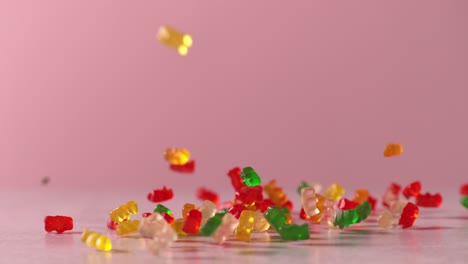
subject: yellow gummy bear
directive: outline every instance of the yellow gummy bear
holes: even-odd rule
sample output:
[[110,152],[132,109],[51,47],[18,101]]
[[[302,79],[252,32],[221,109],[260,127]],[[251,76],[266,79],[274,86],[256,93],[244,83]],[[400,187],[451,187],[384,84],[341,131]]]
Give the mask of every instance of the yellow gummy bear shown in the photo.
[[239,224],[235,232],[235,235],[239,240],[244,241],[250,241],[250,239],[251,233],[254,227],[255,212],[253,211],[247,210],[243,210],[239,218]]
[[121,236],[129,234],[138,232],[138,229],[140,224],[140,220],[130,220],[122,222],[118,225],[116,230],[117,234]]
[[123,204],[109,213],[111,220],[117,223],[122,223],[125,219],[129,219],[131,214],[137,214],[138,212],[138,206],[137,202],[133,201],[126,202],[128,203]]
[[166,26],[161,26],[158,32],[157,37],[159,41],[169,47],[177,49],[180,55],[185,55],[188,53],[188,49],[193,45],[193,40],[191,36],[177,30],[170,26],[164,25]]
[[112,243],[110,239],[106,236],[95,232],[93,232],[87,229],[85,229],[82,234],[81,238],[82,242],[91,247],[93,247],[99,250],[105,251],[109,251],[112,250]]
[[180,148],[168,148],[164,153],[164,158],[168,161],[173,165],[184,165],[189,161],[191,153],[186,149]]
[[182,214],[184,221],[187,217],[188,213],[192,210],[193,210],[197,209],[196,205],[187,203],[185,204],[184,205],[182,210]]
[[177,219],[171,224],[172,229],[176,232],[178,236],[186,236],[187,234],[183,231],[182,230],[183,224],[184,226],[185,219],[181,218]]
[[339,184],[335,183],[331,185],[324,191],[323,195],[325,198],[338,201],[345,192],[344,188]]

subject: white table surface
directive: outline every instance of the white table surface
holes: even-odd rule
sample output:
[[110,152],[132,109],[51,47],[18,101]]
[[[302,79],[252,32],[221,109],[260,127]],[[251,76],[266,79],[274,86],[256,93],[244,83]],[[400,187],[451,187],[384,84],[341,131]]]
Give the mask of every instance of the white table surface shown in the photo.
[[[372,215],[368,220],[345,230],[330,230],[321,225],[311,225],[311,240],[292,242],[281,241],[275,232],[255,234],[251,242],[238,242],[234,237],[222,245],[213,244],[209,238],[199,237],[181,238],[159,256],[154,255],[146,249],[144,240],[132,238],[121,238],[106,227],[109,211],[120,204],[130,200],[139,201],[141,212],[153,211],[154,204],[149,203],[141,191],[127,192],[71,191],[53,189],[46,186],[35,191],[5,192],[0,193],[2,207],[5,211],[0,228],[0,263],[154,263],[358,263],[468,263],[468,210],[460,206],[458,193],[444,197],[443,207],[436,209],[422,209],[414,227],[410,229],[385,231],[377,226],[376,215]],[[85,227],[109,236],[113,242],[113,252],[100,252],[83,244],[80,239],[81,232]],[[63,234],[45,233],[43,220],[46,215],[68,215],[74,218],[74,231]],[[179,217],[182,204],[187,201],[194,202],[193,195],[187,195],[187,199],[178,198],[165,203]]]

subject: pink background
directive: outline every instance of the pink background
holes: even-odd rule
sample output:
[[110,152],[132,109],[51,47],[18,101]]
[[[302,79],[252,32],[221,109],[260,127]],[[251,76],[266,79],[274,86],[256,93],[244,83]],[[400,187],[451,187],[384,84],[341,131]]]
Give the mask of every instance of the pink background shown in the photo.
[[[382,189],[392,180],[405,184],[420,178],[426,191],[437,191],[441,185],[456,189],[468,177],[468,0],[318,1],[251,1],[70,0],[14,1],[0,0],[0,189],[38,187],[43,176],[50,176],[52,186],[79,188],[155,188],[165,184],[176,189],[205,185],[213,189],[230,186],[225,172],[234,166],[253,166],[265,181],[276,178],[281,186],[292,189],[303,179],[319,181],[326,185],[335,180],[350,188],[372,185]],[[194,45],[186,58],[156,42],[155,36],[159,26],[169,24],[193,35]],[[170,172],[161,154],[167,146],[181,146],[191,150],[198,166],[195,175],[183,175]],[[400,158],[383,159],[383,147],[391,140],[404,143],[405,152]]]

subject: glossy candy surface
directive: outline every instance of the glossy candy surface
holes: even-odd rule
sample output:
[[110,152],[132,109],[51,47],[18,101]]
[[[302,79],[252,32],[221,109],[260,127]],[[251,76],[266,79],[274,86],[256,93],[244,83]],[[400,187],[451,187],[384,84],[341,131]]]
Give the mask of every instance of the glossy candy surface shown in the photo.
[[147,196],[147,197],[150,202],[154,202],[154,203],[166,201],[172,199],[174,195],[173,192],[173,190],[171,189],[166,188],[164,185],[162,189],[156,189],[150,192]]
[[259,176],[256,172],[252,167],[246,167],[241,170],[240,178],[242,179],[242,183],[247,186],[251,186],[249,187],[261,185],[261,180]]
[[120,206],[109,213],[111,220],[117,223],[121,223],[123,221],[127,219],[129,219],[131,214],[137,214],[138,212],[138,204],[134,201],[130,201],[126,203],[121,205]]
[[198,234],[201,225],[202,219],[202,214],[199,210],[194,209],[190,211],[189,211],[181,230],[188,234]]
[[99,250],[104,251],[108,251],[112,250],[112,243],[110,239],[107,236],[85,229],[82,233],[81,239],[83,243],[90,247],[93,247]]
[[73,228],[73,220],[71,217],[58,215],[56,216],[46,216],[44,220],[45,227],[44,227],[46,232],[50,232],[55,231],[58,233],[62,233],[66,231],[74,229]]
[[250,241],[250,239],[251,233],[254,228],[255,211],[245,210],[241,213],[239,220],[239,223],[236,229],[235,234],[235,235],[239,240],[244,241]]
[[398,224],[402,226],[403,229],[411,227],[413,225],[417,218],[419,213],[419,208],[415,205],[412,203],[406,203],[408,204],[404,207],[399,220]]

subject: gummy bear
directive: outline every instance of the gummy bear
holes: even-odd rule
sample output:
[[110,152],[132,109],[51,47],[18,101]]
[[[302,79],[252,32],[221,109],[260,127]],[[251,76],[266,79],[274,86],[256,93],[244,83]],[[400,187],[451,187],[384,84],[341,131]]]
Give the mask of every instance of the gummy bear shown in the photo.
[[307,216],[311,216],[316,214],[319,213],[319,212],[316,206],[317,201],[315,189],[311,187],[303,187],[301,191],[301,201],[303,208],[304,211]]
[[157,204],[157,205],[154,210],[154,211],[152,212],[161,214],[165,213],[168,214],[172,214],[171,210],[163,205],[161,204]]
[[118,235],[121,236],[129,234],[138,232],[138,229],[140,224],[140,220],[127,220],[129,221],[125,221],[119,224],[118,225],[116,230]]
[[466,208],[468,208],[468,196],[463,196],[460,201],[462,205]]
[[416,205],[422,207],[440,207],[442,203],[442,196],[438,193],[432,195],[428,193],[424,194],[420,194],[417,196],[416,197]]
[[239,223],[239,220],[234,217],[233,215],[228,213],[224,215],[222,219],[222,223],[215,232],[212,236],[213,240],[217,243],[220,244],[224,242],[226,240],[227,236],[232,235],[234,231],[237,227]]
[[182,165],[178,165],[170,164],[169,167],[171,170],[176,172],[183,173],[193,173],[195,170],[195,161],[193,160],[189,161],[186,164]]
[[403,151],[403,148],[401,144],[399,143],[390,143],[385,147],[384,152],[384,157],[389,157],[396,156],[400,155]]
[[162,189],[156,189],[151,192],[147,195],[148,200],[155,203],[169,200],[173,198],[174,194],[172,189],[167,189],[164,185]]
[[338,201],[345,192],[344,188],[339,184],[335,183],[330,186],[324,191],[323,195],[325,198],[334,200]]
[[352,201],[358,204],[362,204],[363,202],[368,200],[369,194],[368,190],[364,189],[360,189],[355,191],[355,196]]
[[65,231],[72,230],[73,228],[73,220],[71,217],[58,215],[56,216],[46,216],[44,220],[45,227],[45,231],[48,232],[56,231],[58,233],[62,233]]
[[197,207],[193,204],[186,203],[183,207],[182,214],[184,221],[187,217],[188,213],[192,210],[197,209]]
[[240,216],[242,212],[243,211],[247,209],[244,205],[240,204],[237,204],[233,206],[229,211],[229,213],[235,216],[235,218],[239,219]]
[[377,221],[379,226],[386,229],[391,228],[393,227],[394,219],[393,215],[392,214],[389,210],[386,209],[378,216]]
[[150,216],[142,220],[138,230],[140,234],[144,237],[148,238],[152,238],[152,240],[147,240],[148,248],[155,254],[159,254],[160,250],[170,246],[171,243],[177,239],[177,235],[171,227],[163,218],[159,213],[155,213]]
[[270,226],[270,225],[266,219],[265,220],[264,214],[258,211],[255,211],[254,226],[253,232],[264,232],[268,230]]
[[189,161],[190,157],[190,153],[187,149],[179,148],[168,148],[164,153],[164,158],[172,164],[175,165],[184,165]]
[[366,201],[354,209],[342,211],[337,214],[334,221],[334,226],[339,226],[340,229],[343,229],[344,227],[348,227],[352,224],[355,224],[360,222],[366,219],[370,214],[372,210],[371,207],[370,203]]
[[282,206],[289,200],[282,188],[277,187],[276,182],[276,180],[272,180],[264,186],[264,190],[270,199],[274,202],[276,206],[280,207]]
[[244,241],[250,241],[251,232],[254,227],[255,211],[245,210],[241,213],[239,220],[239,224],[235,232],[235,235],[239,240]]
[[356,208],[359,204],[353,201],[349,200],[345,198],[341,198],[338,203],[338,205],[337,205],[340,210],[348,210]]
[[222,217],[225,215],[223,214],[216,214],[208,220],[202,227],[200,230],[200,234],[204,235],[205,236],[210,236],[214,234],[217,229],[221,226],[222,222]]
[[407,204],[404,208],[400,217],[399,222],[398,224],[402,226],[403,229],[411,227],[414,223],[418,216],[419,212],[419,208],[415,205],[411,203],[407,203]]
[[262,195],[263,190],[262,186],[255,186],[251,187],[245,186],[241,188],[235,193],[236,201],[236,202],[244,204],[250,204],[263,201],[263,193]]
[[189,212],[182,228],[182,232],[183,231],[188,234],[198,234],[200,227],[202,219],[202,214],[199,210],[194,209],[190,211]]
[[466,196],[468,196],[468,183],[465,184],[460,187],[460,194]]
[[271,226],[274,229],[278,232],[279,228],[286,224],[287,224],[288,220],[287,214],[289,214],[289,211],[285,208],[273,207],[269,207],[265,214],[264,215],[265,218]]
[[261,185],[261,180],[260,178],[254,169],[250,167],[244,167],[241,172],[240,177],[242,180],[244,185],[252,187],[252,186],[256,186]]
[[192,46],[193,42],[192,37],[189,35],[178,31],[172,27],[167,25],[160,27],[157,36],[158,40],[167,46],[172,48],[176,48],[180,55],[184,56],[188,54],[188,49]]
[[138,212],[138,206],[136,202],[134,201],[130,201],[124,204],[123,204],[109,213],[111,220],[117,223],[120,223],[126,219],[129,219],[131,214],[137,214]]
[[81,238],[82,242],[86,244],[88,246],[93,247],[99,250],[104,251],[110,251],[112,248],[112,243],[110,239],[106,236],[95,232],[93,232],[87,229],[85,229],[82,234]]
[[382,204],[386,207],[388,207],[389,206],[391,202],[399,200],[399,195],[401,188],[401,186],[395,183],[392,183],[387,189],[384,194],[382,200]]
[[284,225],[280,227],[278,232],[283,240],[306,240],[310,238],[310,235],[309,228],[308,224],[304,224],[300,225],[293,224],[291,225]]
[[215,215],[216,211],[216,205],[212,202],[208,200],[207,200],[203,202],[199,209],[202,215],[202,220],[201,225],[204,225],[208,219],[212,218]]
[[421,190],[421,184],[419,181],[415,181],[410,184],[403,189],[402,194],[408,199],[411,197],[415,197],[419,195]]
[[241,175],[242,170],[238,167],[236,167],[232,169],[226,174],[231,178],[232,187],[233,186],[236,191],[246,185],[243,184],[243,180],[240,175]]
[[202,187],[197,190],[197,198],[198,198],[203,201],[208,200],[214,203],[214,204],[218,204],[219,202],[219,196],[215,192]]

